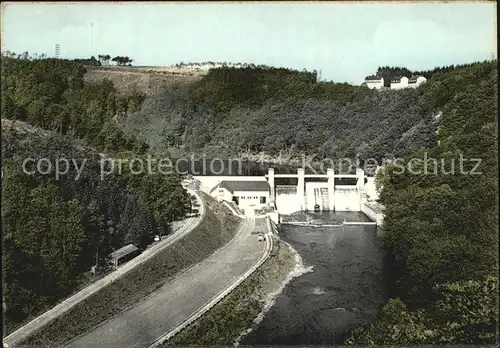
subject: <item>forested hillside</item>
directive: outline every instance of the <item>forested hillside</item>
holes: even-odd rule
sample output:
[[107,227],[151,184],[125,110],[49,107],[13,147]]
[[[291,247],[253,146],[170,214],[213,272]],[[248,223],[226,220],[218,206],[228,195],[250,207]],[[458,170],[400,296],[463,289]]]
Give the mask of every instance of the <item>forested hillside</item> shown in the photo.
[[84,83],[83,77],[86,71],[82,65],[69,60],[49,59],[32,60],[28,59],[18,59],[2,56],[1,61],[2,77],[1,90],[1,118],[21,120],[36,126],[62,134],[85,140],[89,144],[104,151],[144,150],[144,143],[135,142],[133,137],[125,140],[117,122],[129,113],[139,110],[145,95],[134,93],[124,96],[118,94],[111,81],[105,80],[100,83]]
[[[486,62],[435,74],[431,83],[425,88],[424,99],[429,106],[443,113],[438,123],[439,145],[413,153],[413,163],[405,166],[403,171],[395,164],[387,165],[377,178],[381,189],[381,201],[386,207],[383,229],[386,234],[384,244],[389,256],[391,300],[384,308],[378,321],[368,327],[355,331],[347,342],[358,345],[459,344],[498,344],[498,243],[498,151],[498,140],[496,126],[497,104],[497,62]],[[434,159],[437,159],[437,170],[434,174]],[[426,163],[429,171],[424,173]]]
[[[5,323],[9,332],[31,317],[49,308],[88,281],[88,272],[93,265],[103,266],[109,253],[129,243],[142,248],[151,243],[155,234],[169,234],[168,223],[184,215],[187,194],[180,184],[180,177],[174,173],[166,175],[133,175],[128,171],[101,176],[100,152],[121,157],[143,154],[147,147],[131,138],[125,139],[117,123],[120,118],[140,107],[142,95],[118,96],[112,83],[84,84],[82,78],[85,71],[81,65],[69,61],[2,58],[2,213]],[[66,159],[82,168],[80,172],[73,166],[57,180],[54,165],[58,159]],[[35,170],[35,162],[43,158],[49,160],[53,168],[41,167],[42,171]],[[32,174],[23,173],[23,160],[32,159],[27,168]]]
[[373,157],[378,159],[404,155],[419,147],[431,146],[434,142],[433,112],[423,97],[426,89],[380,92],[361,87],[338,83],[317,82],[316,73],[302,72],[271,68],[225,68],[211,69],[206,76],[189,87],[177,88],[173,86],[145,101],[141,110],[128,116],[124,123],[124,134],[135,135],[147,142],[154,151],[176,151],[180,153],[203,151],[213,154],[235,156],[245,151],[275,154],[282,150],[288,151],[297,156],[302,153],[317,154],[318,159],[326,157],[337,158],[358,156],[362,159]]

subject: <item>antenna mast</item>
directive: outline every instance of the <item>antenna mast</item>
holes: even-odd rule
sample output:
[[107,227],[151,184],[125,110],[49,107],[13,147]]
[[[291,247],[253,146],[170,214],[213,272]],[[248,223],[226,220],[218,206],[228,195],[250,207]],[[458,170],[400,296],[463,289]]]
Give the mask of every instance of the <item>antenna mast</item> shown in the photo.
[[91,57],[93,54],[93,24],[91,21],[90,26],[90,41]]

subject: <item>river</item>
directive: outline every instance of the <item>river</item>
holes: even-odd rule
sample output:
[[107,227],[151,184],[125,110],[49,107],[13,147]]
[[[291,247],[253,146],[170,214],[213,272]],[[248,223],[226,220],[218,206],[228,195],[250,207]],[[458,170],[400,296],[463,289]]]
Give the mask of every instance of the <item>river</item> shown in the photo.
[[[342,344],[346,331],[351,327],[371,322],[386,299],[386,293],[383,269],[383,253],[381,247],[381,240],[377,235],[377,228],[372,226],[312,227],[283,224],[280,230],[280,237],[294,247],[301,256],[306,267],[310,267],[312,271],[292,280],[277,297],[274,305],[256,327],[240,341],[240,345],[327,345]],[[292,221],[310,221],[316,224],[335,224],[344,221],[369,221],[362,212],[337,212],[305,213],[301,212],[285,218],[283,222]]]

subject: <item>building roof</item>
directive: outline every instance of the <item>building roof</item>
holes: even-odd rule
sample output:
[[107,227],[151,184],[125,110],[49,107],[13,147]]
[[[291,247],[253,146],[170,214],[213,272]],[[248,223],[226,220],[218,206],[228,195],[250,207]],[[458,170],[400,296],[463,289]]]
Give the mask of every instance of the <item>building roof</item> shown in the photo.
[[365,79],[365,81],[381,81],[382,79],[382,77],[372,76],[367,76]]
[[398,82],[405,76],[394,76],[391,80],[391,82]]
[[413,76],[409,78],[409,82],[412,83],[416,83],[418,78],[420,77],[424,77],[422,76]]
[[131,244],[129,244],[117,250],[110,254],[110,257],[115,259],[119,259],[125,256],[138,250],[138,249],[135,245]]
[[270,188],[268,182],[263,180],[257,181],[222,181],[211,190],[211,192],[219,188],[224,188],[233,193],[236,191],[245,191],[254,192],[256,191],[269,192]]

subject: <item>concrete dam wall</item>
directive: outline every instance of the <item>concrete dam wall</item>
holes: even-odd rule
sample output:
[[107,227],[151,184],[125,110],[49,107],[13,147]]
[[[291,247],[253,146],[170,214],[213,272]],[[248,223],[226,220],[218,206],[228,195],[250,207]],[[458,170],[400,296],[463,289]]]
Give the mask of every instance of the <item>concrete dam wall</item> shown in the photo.
[[337,211],[361,211],[361,201],[358,189],[355,187],[338,187],[338,185],[335,189],[334,199],[335,209]]
[[278,211],[282,214],[290,214],[302,210],[301,208],[300,202],[298,198],[297,191],[297,186],[285,185],[277,185],[276,188],[276,207]]
[[329,208],[328,183],[306,182],[305,196],[306,204],[306,209],[311,211],[315,209],[315,206],[319,206],[319,210],[325,211],[330,210]]
[[[304,203],[302,205],[297,190],[297,186],[291,185],[276,185],[276,207],[280,214],[291,214],[298,211],[305,210],[314,211],[317,204],[321,211],[328,211],[330,207],[330,200],[327,183],[306,183]],[[356,186],[336,186],[333,196],[334,201],[333,206],[335,211],[361,211],[361,201],[359,191]]]

